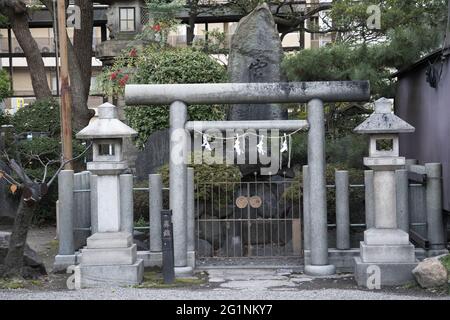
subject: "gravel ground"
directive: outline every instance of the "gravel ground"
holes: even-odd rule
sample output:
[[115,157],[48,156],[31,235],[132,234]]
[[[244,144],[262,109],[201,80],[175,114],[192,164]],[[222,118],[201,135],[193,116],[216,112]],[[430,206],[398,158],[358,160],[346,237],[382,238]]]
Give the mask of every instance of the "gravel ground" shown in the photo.
[[183,290],[119,288],[117,289],[87,289],[80,291],[61,291],[35,292],[19,290],[9,291],[0,291],[0,300],[107,300],[450,300],[450,297],[425,297],[406,295],[400,295],[383,292],[374,292],[355,290],[325,289],[319,290],[308,290],[300,291],[283,289],[282,291],[249,289],[243,290],[222,289],[204,290]]
[[[201,285],[191,285],[187,287],[166,289],[117,288],[87,289],[79,291],[70,291],[66,289],[67,274],[51,274],[47,277],[42,279],[39,284],[27,285],[22,289],[9,290],[0,288],[0,300],[226,300],[351,300],[450,300],[449,292],[423,290],[416,286],[409,286],[372,291],[358,289],[352,275],[340,275],[328,278],[313,278],[300,274],[295,273],[293,266],[298,265],[298,261],[293,260],[285,270],[269,268],[274,262],[268,259],[265,268],[259,269],[250,261],[246,269],[220,268],[209,261],[202,266],[207,270],[209,282]],[[55,232],[54,228],[31,229],[28,240],[33,248],[39,252],[50,271],[56,249],[54,241]],[[219,264],[225,265],[227,259],[223,259]],[[215,267],[208,269],[207,265]]]

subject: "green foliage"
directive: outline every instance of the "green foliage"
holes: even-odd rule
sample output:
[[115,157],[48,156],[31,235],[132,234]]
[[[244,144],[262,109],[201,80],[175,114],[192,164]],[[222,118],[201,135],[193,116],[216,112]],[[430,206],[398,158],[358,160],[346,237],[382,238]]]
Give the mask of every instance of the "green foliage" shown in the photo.
[[176,13],[182,9],[186,1],[184,0],[145,0],[146,6],[150,16],[149,23],[144,28],[141,34],[137,35],[137,39],[148,41],[152,41],[158,44],[162,47],[167,46],[167,42],[170,31],[176,31],[178,26],[180,25],[180,21],[175,18]]
[[[7,119],[7,123],[13,124],[16,132],[20,139],[15,143],[12,141],[7,141],[7,152],[11,158],[15,158],[18,153],[23,166],[28,176],[34,180],[39,181],[43,180],[45,173],[45,165],[50,161],[59,161],[61,156],[60,117],[60,111],[59,103],[54,100],[40,100],[27,107],[21,109],[15,114]],[[46,197],[41,201],[38,212],[36,212],[34,219],[34,223],[43,223],[55,220],[55,205],[57,198],[57,186],[53,185],[50,189]],[[57,162],[48,165],[47,170],[46,181],[55,174],[60,164]],[[81,154],[85,148],[78,140],[73,139],[73,148],[74,156]],[[23,139],[27,132],[39,132],[44,135],[32,137],[34,139]]]
[[368,137],[364,135],[350,134],[333,140],[331,139],[327,139],[327,149],[326,151],[327,163],[339,165],[343,168],[352,168],[356,169],[363,170],[364,167],[363,162],[364,157],[368,156],[368,147],[369,149]]
[[[345,41],[350,43],[373,42],[377,42],[393,30],[399,30],[405,28],[413,28],[419,31],[425,29],[442,30],[445,26],[447,15],[447,0],[418,0],[414,1],[396,0],[362,0],[358,1],[348,0],[338,0],[333,2],[333,6],[328,15],[333,22],[333,28],[339,30],[338,35],[338,41]],[[370,5],[376,5],[380,7],[381,11],[381,29],[373,29],[369,28],[367,21],[370,15],[367,11]],[[416,41],[428,41],[428,39],[416,39]],[[415,37],[419,38],[420,34],[418,32]]]
[[[363,158],[368,154],[368,136],[353,134],[349,134],[341,137],[335,138],[326,137],[326,161],[331,165],[338,166],[345,169],[356,169],[361,170],[364,168],[363,163]],[[292,163],[304,164],[308,164],[308,137],[306,133],[293,135],[292,152]]]
[[[371,80],[372,94],[377,97],[382,96],[393,97],[395,81],[389,77],[392,71],[409,65],[425,54],[442,47],[446,23],[447,1],[443,0],[423,0],[415,1],[393,0],[364,0],[356,2],[352,0],[333,1],[333,7],[329,14],[333,22],[333,29],[346,31],[337,34],[335,43],[318,49],[304,50],[292,55],[288,55],[282,65],[290,80],[303,81],[334,80]],[[366,22],[369,16],[367,9],[372,4],[381,5],[381,30],[370,30]]]
[[194,40],[193,47],[208,53],[221,54],[229,54],[229,48],[226,42],[226,34],[217,29],[213,29],[215,30],[205,32],[205,39],[197,38]]
[[59,103],[55,100],[52,99],[48,100],[43,100],[37,101],[31,105],[17,111],[12,118],[12,124],[14,125],[15,129],[18,134],[28,132],[42,132],[48,133],[49,136],[54,137],[58,136],[60,133],[60,118]]
[[[196,199],[203,201],[207,201],[212,199],[213,195],[221,193],[222,194],[233,191],[233,182],[239,182],[241,178],[240,172],[237,166],[225,165],[226,164],[216,165],[197,164],[199,165],[191,165],[194,169],[195,180],[196,184],[200,186],[196,191]],[[169,187],[169,165],[164,165],[159,172],[161,173],[164,186]],[[221,184],[211,190],[211,188],[202,188],[201,183],[210,183],[212,182],[230,182],[230,184]]]
[[226,71],[224,67],[207,55],[199,51],[193,50],[189,48],[168,48],[163,50],[151,45],[144,49],[141,60],[138,60],[136,74],[134,79],[136,83],[164,83],[168,84],[177,83],[206,83],[223,82],[226,78]]
[[[364,223],[365,201],[365,193],[364,188],[355,188],[350,188],[350,215],[351,223]],[[335,174],[336,170],[348,170],[349,174],[349,181],[351,185],[360,185],[364,184],[364,171],[360,169],[349,168],[344,165],[329,164],[326,169],[326,181],[328,185],[334,185],[335,181]],[[303,176],[301,171],[297,171],[294,179],[300,183],[292,183],[290,187],[285,190],[282,197],[290,201],[297,201],[300,197],[300,188],[303,184]],[[327,188],[327,199],[328,221],[330,223],[336,223],[336,194],[334,188]]]
[[376,95],[392,96],[394,92],[393,87],[394,80],[389,77],[392,70],[382,63],[379,56],[380,55],[379,48],[371,47],[367,46],[353,47],[347,44],[337,44],[316,49],[304,50],[294,54],[287,55],[284,60],[282,66],[289,80],[294,81],[325,81],[370,80],[372,92]]
[[0,102],[11,95],[11,87],[9,74],[5,71],[7,70],[2,69],[1,71],[0,69]]
[[10,124],[10,119],[7,114],[5,114],[1,109],[0,111],[0,126],[8,124]]
[[443,257],[440,259],[443,265],[445,266],[449,273],[449,280],[450,278],[450,255],[446,255],[448,256]]
[[[99,80],[99,87],[105,95],[122,95],[125,84],[117,86],[116,82],[112,81],[112,75],[117,72],[117,78],[122,74],[128,75],[126,83],[149,84],[199,83],[217,83],[226,81],[226,69],[207,54],[203,52],[189,48],[162,48],[153,44],[141,49],[135,49],[136,54],[130,55],[131,49],[127,49],[117,59],[113,67],[105,70]],[[130,107],[125,110],[127,119],[131,127],[138,131],[139,135],[137,141],[138,146],[143,146],[152,132],[169,127],[169,113],[168,106],[152,106],[151,108],[143,107]],[[188,108],[190,120],[220,120],[224,118],[223,106],[205,106],[193,105]]]

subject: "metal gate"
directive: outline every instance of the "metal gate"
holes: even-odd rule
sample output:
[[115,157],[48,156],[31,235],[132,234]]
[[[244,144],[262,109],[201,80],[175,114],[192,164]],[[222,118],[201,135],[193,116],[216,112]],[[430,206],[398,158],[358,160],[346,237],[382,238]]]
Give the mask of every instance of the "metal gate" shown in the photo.
[[247,182],[200,182],[196,184],[196,250],[199,258],[240,258],[301,257],[303,253],[302,246],[302,230],[301,226],[302,216],[301,197],[302,191],[300,181],[272,178],[267,181]]

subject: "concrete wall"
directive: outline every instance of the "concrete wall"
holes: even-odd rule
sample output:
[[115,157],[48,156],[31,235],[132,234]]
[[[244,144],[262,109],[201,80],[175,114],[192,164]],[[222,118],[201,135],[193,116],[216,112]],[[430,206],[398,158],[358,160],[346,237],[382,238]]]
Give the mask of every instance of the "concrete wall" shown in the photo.
[[417,159],[422,164],[436,162],[443,164],[444,187],[444,209],[450,212],[450,89],[450,64],[448,58],[443,67],[442,77],[440,82],[438,88],[434,89],[426,82],[426,75],[427,63],[420,65],[414,69],[401,75],[399,79],[395,103],[397,115],[415,127],[417,131],[413,134],[409,134],[401,136],[401,154],[411,159]]

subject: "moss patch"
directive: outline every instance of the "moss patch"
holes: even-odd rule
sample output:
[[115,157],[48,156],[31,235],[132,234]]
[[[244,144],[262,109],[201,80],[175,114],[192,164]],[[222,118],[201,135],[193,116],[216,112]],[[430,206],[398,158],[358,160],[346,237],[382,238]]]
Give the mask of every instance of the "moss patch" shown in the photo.
[[413,281],[412,281],[408,283],[403,286],[403,287],[401,288],[410,290],[413,289],[420,289],[420,287],[417,282]]
[[158,269],[152,269],[144,272],[144,279],[143,283],[133,287],[136,288],[141,288],[164,289],[171,288],[190,287],[199,286],[207,283],[207,279],[204,273],[197,274],[191,278],[186,278],[176,279],[173,284],[165,284],[163,278],[161,271]]
[[38,288],[42,288],[44,285],[43,281],[39,280],[32,280],[12,279],[0,279],[0,290],[7,290],[26,289],[30,289],[38,287]]
[[10,290],[21,289],[25,288],[25,281],[21,280],[11,279],[4,279],[0,280],[0,289],[5,289]]
[[450,255],[448,255],[440,259],[442,263],[446,268],[448,271],[450,276]]

